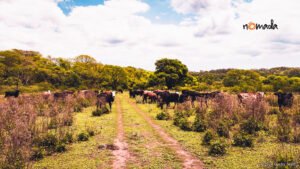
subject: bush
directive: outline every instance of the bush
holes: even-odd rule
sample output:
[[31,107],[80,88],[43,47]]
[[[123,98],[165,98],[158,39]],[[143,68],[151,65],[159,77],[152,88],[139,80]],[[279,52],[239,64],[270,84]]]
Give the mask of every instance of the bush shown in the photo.
[[253,138],[251,136],[244,133],[237,133],[239,134],[235,134],[234,137],[234,141],[233,145],[235,146],[242,147],[253,147]]
[[58,140],[54,134],[50,133],[48,133],[48,134],[44,136],[39,140],[38,145],[42,147],[44,147],[49,151],[53,151],[56,146],[58,142]]
[[109,111],[105,105],[102,109],[97,109],[94,111],[92,113],[93,116],[101,116],[101,115],[109,113]]
[[292,138],[291,134],[292,128],[291,130],[289,115],[284,113],[280,113],[279,115],[278,113],[278,119],[277,136],[278,140],[282,142],[290,142]]
[[204,120],[203,118],[202,118],[198,115],[197,115],[195,120],[193,124],[193,130],[199,132],[204,132],[207,128],[207,124]]
[[162,113],[157,114],[156,119],[161,120],[169,120],[170,118],[170,117],[169,113],[165,112],[160,112]]
[[256,133],[256,132],[261,130],[263,127],[263,125],[258,123],[254,118],[250,118],[252,119],[247,120],[243,123],[241,125],[241,127],[240,125],[242,131],[248,133],[248,134],[252,134]]
[[228,126],[225,122],[221,122],[217,128],[217,132],[220,137],[224,137],[229,138],[229,127]]
[[271,159],[271,163],[273,164],[272,168],[277,169],[295,169],[299,167],[300,156],[300,152],[292,149],[287,150],[286,148],[281,148],[283,149],[276,150],[274,154],[272,155],[270,159]]
[[183,118],[185,118],[184,114],[180,111],[181,112],[175,112],[174,117],[173,125],[174,124],[176,126],[180,126],[180,120]]
[[87,131],[89,135],[90,136],[94,136],[95,135],[95,131],[91,129],[88,129]]
[[184,130],[185,131],[191,131],[192,129],[192,125],[191,124],[186,117],[181,117],[183,118],[178,119],[177,126],[181,128],[180,129]]
[[33,147],[32,150],[32,154],[30,160],[35,160],[36,161],[44,158],[44,157],[46,153],[45,149],[40,147]]
[[215,137],[214,136],[213,132],[209,130],[209,131],[206,132],[203,138],[202,144],[203,143],[205,145],[210,145],[211,144],[211,140]]
[[63,143],[58,143],[60,144],[56,145],[55,151],[61,153],[61,152],[65,152],[66,150],[66,145]]
[[214,156],[221,156],[225,155],[227,150],[226,151],[226,146],[223,142],[222,144],[221,141],[217,141],[213,143],[212,143],[209,149],[209,155]]
[[78,141],[88,141],[89,139],[89,135],[86,133],[83,132],[79,134],[78,137]]
[[63,139],[62,140],[63,143],[68,144],[73,142],[73,137],[72,133],[68,133],[70,132],[66,133]]

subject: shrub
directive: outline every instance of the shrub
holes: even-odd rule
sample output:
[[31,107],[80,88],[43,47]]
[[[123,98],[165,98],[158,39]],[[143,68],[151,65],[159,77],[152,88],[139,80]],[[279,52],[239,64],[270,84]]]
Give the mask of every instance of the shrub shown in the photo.
[[178,125],[176,126],[181,127],[179,128],[185,131],[191,131],[192,129],[192,125],[191,124],[186,117],[181,117],[183,118],[178,119]]
[[300,156],[300,152],[296,150],[283,148],[282,149],[276,150],[274,154],[272,155],[270,159],[271,159],[271,163],[273,164],[272,168],[277,169],[295,169],[299,167]]
[[53,134],[51,133],[49,133],[47,134],[41,138],[40,139],[38,142],[38,145],[42,147],[44,147],[49,151],[51,151],[49,152],[53,151],[56,146],[58,142],[58,141],[57,137]]
[[203,143],[205,145],[210,145],[212,140],[214,137],[214,136],[213,132],[209,130],[209,131],[206,132],[203,138],[202,144]]
[[41,147],[33,147],[32,150],[32,154],[30,160],[38,160],[43,159],[46,153],[45,149]]
[[253,138],[251,137],[252,136],[244,133],[237,133],[239,134],[235,134],[234,137],[234,141],[233,145],[235,146],[242,147],[253,147]]
[[83,132],[79,134],[78,137],[78,141],[88,141],[89,139],[89,135],[86,133]]
[[225,155],[227,150],[226,149],[226,145],[219,140],[220,141],[217,141],[211,144],[210,148],[209,149],[209,155],[214,156],[221,156]]
[[282,142],[290,142],[291,140],[291,132],[292,128],[291,130],[289,115],[284,113],[281,113],[276,116],[278,116],[278,120],[277,135],[278,140]]
[[103,109],[97,109],[94,111],[92,113],[93,116],[100,116],[104,114],[109,113],[109,111],[105,105],[104,107],[101,108]]
[[74,142],[73,141],[73,137],[72,133],[68,132],[67,132],[62,140],[62,142],[66,144]]
[[55,151],[61,153],[61,152],[65,152],[66,150],[66,145],[63,143],[58,143],[60,144],[56,145]]
[[217,132],[220,137],[224,137],[229,138],[229,127],[228,126],[225,122],[221,122],[217,128]]
[[90,128],[88,129],[87,130],[87,131],[89,135],[90,136],[94,136],[95,135],[95,131]]
[[263,125],[255,120],[254,118],[250,118],[249,120],[243,121],[245,122],[240,125],[242,126],[240,126],[242,131],[248,133],[248,134],[252,134],[256,133],[256,132],[261,130],[263,127]]
[[156,119],[161,120],[169,120],[170,118],[170,117],[169,113],[165,112],[160,112],[162,113],[157,114]]
[[182,111],[176,111],[174,115],[174,119],[173,124],[176,126],[180,126],[180,120],[183,118],[185,118],[184,113],[183,115]]
[[197,115],[195,120],[193,124],[193,130],[199,132],[204,132],[207,128],[207,124],[204,120],[200,115]]

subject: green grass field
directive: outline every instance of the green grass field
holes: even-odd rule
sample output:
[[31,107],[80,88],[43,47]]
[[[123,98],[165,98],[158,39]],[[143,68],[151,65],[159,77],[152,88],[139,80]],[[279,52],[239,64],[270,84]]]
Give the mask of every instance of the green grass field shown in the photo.
[[108,144],[112,144],[114,139],[116,136],[116,108],[113,109],[112,113],[104,115],[100,117],[93,117],[91,112],[96,108],[92,107],[90,108],[86,108],[83,112],[75,114],[75,122],[73,128],[77,134],[81,132],[85,132],[87,129],[91,129],[95,131],[95,136],[91,137],[88,141],[84,142],[76,142],[67,147],[67,152],[53,155],[47,157],[40,161],[36,162],[33,166],[33,168],[62,169],[82,169],[105,168],[111,168],[111,164],[113,160],[112,152],[108,150],[102,150],[98,149],[98,145]]

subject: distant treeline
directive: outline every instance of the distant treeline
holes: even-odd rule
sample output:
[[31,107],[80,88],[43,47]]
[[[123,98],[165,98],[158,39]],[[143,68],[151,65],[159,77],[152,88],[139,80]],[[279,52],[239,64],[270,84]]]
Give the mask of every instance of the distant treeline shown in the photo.
[[38,52],[13,49],[15,50],[0,51],[0,92],[2,93],[7,90],[14,90],[18,85],[21,92],[33,92],[49,90],[67,90],[90,89],[144,89],[165,88],[178,90],[185,89],[190,89],[202,91],[205,90],[217,90],[238,92],[243,91],[279,91],[277,90],[287,91],[300,92],[300,68],[289,68],[283,67],[268,69],[251,70],[229,69],[222,69],[209,71],[189,72],[186,65],[175,59],[162,59],[155,62],[156,70],[153,72],[131,67],[123,67],[111,65],[105,65],[96,61],[93,57],[86,55],[81,55],[71,59],[67,59],[60,57],[55,58],[49,57],[44,57]]

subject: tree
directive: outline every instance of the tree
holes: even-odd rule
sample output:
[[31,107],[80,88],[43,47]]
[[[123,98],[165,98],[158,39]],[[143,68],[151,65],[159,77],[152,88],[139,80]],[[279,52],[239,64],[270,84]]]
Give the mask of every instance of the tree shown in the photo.
[[224,86],[227,87],[234,87],[234,88],[239,90],[240,91],[247,92],[252,91],[257,91],[261,89],[262,84],[260,80],[260,76],[257,72],[249,70],[231,70],[227,72],[225,77],[223,81]]
[[81,56],[77,56],[75,59],[75,62],[86,63],[96,63],[96,59],[95,59],[92,57],[88,55],[79,55]]
[[104,66],[101,72],[101,77],[103,78],[102,85],[103,87],[113,89],[113,90],[122,89],[127,87],[127,76],[126,72],[122,67],[118,66],[107,65],[105,66]]
[[155,74],[158,78],[163,79],[163,80],[166,86],[170,89],[178,85],[182,85],[188,76],[188,70],[187,66],[183,64],[183,63],[176,59],[169,59],[165,58],[159,60],[155,62],[156,68]]

